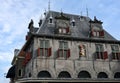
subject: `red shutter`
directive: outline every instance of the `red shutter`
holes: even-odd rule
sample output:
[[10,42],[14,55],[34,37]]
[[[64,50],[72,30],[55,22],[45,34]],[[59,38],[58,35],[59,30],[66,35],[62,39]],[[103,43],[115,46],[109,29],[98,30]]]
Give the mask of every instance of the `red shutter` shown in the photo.
[[104,36],[104,30],[103,30],[99,32],[100,37],[101,36]]
[[69,31],[69,27],[66,28],[66,33],[70,32]]
[[104,59],[107,59],[108,58],[108,54],[106,50],[104,53]]
[[37,56],[40,56],[40,48],[38,48],[37,52]]
[[28,61],[31,59],[31,53],[29,51],[26,55],[27,62]]
[[29,38],[28,34],[27,36],[26,34],[26,40],[30,39]]
[[51,48],[48,48],[48,57],[52,56],[51,55]]
[[24,58],[23,65],[24,67],[26,64],[26,60]]
[[91,36],[94,36],[94,30],[91,30]]
[[70,49],[68,49],[67,52],[67,58],[71,57],[70,56]]

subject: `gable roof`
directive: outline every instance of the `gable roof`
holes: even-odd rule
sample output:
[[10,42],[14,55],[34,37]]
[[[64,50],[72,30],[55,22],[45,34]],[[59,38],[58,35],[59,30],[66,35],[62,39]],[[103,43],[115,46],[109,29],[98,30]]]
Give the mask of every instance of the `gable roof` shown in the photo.
[[[77,15],[70,14],[62,13],[64,15],[60,17],[61,12],[60,14],[60,12],[50,11],[46,13],[46,15],[45,19],[44,19],[42,24],[40,28],[38,29],[37,34],[53,35],[57,35],[54,33],[54,30],[57,28],[54,26],[49,26],[48,28],[48,20],[51,15],[52,15],[54,21],[57,16],[57,18],[61,18],[65,17],[63,18],[68,19],[69,17],[70,20],[74,19],[76,24],[76,26],[74,27],[70,27],[71,34],[69,35],[63,35],[66,36],[74,37],[85,38],[91,38],[89,37],[90,33],[90,28],[91,30],[90,25],[90,23],[91,19],[89,17]],[[104,30],[102,26],[101,27],[104,31],[104,37],[100,38],[94,38],[92,39],[97,39],[102,40],[100,39],[104,40],[102,39],[109,40],[117,40],[112,36],[108,33],[108,32]],[[95,23],[92,25],[97,25]],[[83,20],[80,20],[81,19]]]

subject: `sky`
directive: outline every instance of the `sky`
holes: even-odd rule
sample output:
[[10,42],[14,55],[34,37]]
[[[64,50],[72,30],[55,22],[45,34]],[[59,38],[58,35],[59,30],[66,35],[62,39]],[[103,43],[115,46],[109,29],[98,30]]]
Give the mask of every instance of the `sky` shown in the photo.
[[[5,74],[11,66],[11,62],[13,58],[14,54],[14,49],[21,49],[23,45],[25,42],[25,37],[28,31],[28,25],[31,19],[33,19],[34,23],[34,26],[38,27],[38,23],[41,16],[46,11],[44,10],[48,10],[48,4],[49,0],[0,0],[1,4],[0,5],[0,67],[0,83],[9,83],[9,79],[7,79],[5,78]],[[88,9],[88,14],[91,19],[93,19],[95,15],[99,21],[100,19],[103,23],[103,28],[108,32],[114,37],[118,40],[120,40],[120,0],[51,0],[50,2],[50,9],[56,11],[60,12],[62,8],[63,13],[69,13],[74,14],[81,15],[81,11],[83,16],[86,16],[86,6]]]

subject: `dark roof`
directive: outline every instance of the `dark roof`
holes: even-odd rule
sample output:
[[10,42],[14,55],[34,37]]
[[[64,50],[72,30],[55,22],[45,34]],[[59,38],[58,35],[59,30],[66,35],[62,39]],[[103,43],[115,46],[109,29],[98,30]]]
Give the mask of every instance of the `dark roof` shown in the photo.
[[[74,27],[70,27],[71,33],[69,36],[72,37],[87,38],[87,39],[91,37],[89,37],[90,33],[90,23],[91,19],[89,17],[77,15],[63,13],[62,14],[65,16],[61,16],[67,18],[65,19],[69,18],[70,20],[74,19],[76,23],[76,26]],[[47,12],[46,16],[43,22],[43,23],[37,32],[37,34],[40,34],[53,35],[55,34],[54,31],[56,27],[54,26],[49,27],[51,26],[48,27],[48,20],[51,15],[52,15],[52,16],[55,20],[56,16],[58,18],[60,18],[60,14],[61,14],[60,12],[50,11],[48,12]],[[105,35],[104,36],[104,37],[99,38],[95,38],[93,39],[97,39],[112,40],[117,40],[112,36],[108,33],[108,32],[104,30]],[[101,22],[102,23],[101,21],[95,21],[95,23]],[[80,18],[82,18],[81,22],[80,19]],[[67,36],[69,35],[65,35],[63,36]],[[102,25],[101,28],[103,29]]]
[[7,76],[6,74],[6,78],[14,78],[15,76],[15,67],[17,66],[13,65],[8,71]]

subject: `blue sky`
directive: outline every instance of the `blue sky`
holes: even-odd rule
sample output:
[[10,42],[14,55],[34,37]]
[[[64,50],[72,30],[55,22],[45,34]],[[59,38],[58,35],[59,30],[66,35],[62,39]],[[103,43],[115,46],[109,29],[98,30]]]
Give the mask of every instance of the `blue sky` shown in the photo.
[[[45,8],[47,11],[48,7],[48,0],[0,0],[1,4],[0,5],[0,67],[0,83],[8,83],[10,79],[6,79],[4,76],[4,72],[5,74],[11,65],[11,62],[14,55],[14,50],[15,48],[19,48],[20,49],[25,42],[25,34],[26,36],[28,29],[27,29],[29,21],[32,19],[34,20],[35,26],[39,27],[38,26],[38,22],[41,16],[42,13],[43,15]],[[61,11],[61,8],[63,12],[68,13],[76,14],[80,15],[82,10],[82,15],[86,16],[86,6],[88,7],[89,13],[89,17],[93,19],[94,15],[95,16],[100,20],[103,22],[103,28],[106,30],[117,39],[120,40],[120,18],[120,0],[51,0],[51,10],[57,11]]]

